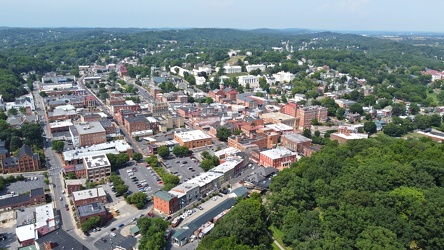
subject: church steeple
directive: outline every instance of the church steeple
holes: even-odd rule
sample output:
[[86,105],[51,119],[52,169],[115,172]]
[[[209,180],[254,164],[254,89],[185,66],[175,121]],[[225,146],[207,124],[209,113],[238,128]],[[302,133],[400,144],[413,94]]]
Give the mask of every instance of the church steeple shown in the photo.
[[225,86],[224,85],[223,78],[220,79],[220,85],[219,83],[220,89],[220,90],[224,90]]

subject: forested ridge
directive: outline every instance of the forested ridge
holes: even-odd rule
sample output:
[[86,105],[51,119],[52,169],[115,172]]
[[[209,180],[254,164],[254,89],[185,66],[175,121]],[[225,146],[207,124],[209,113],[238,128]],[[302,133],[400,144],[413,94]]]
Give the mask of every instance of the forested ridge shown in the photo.
[[266,199],[272,221],[284,234],[283,242],[295,249],[444,249],[443,215],[444,211],[444,190],[443,186],[444,176],[444,146],[427,139],[394,139],[382,136],[365,140],[355,140],[341,146],[332,141],[320,151],[311,157],[303,159],[273,178],[270,188],[271,193]]

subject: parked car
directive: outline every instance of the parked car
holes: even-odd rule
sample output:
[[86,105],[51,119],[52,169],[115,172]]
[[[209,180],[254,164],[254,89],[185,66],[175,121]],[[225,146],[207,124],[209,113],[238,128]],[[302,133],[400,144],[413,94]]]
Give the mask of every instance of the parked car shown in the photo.
[[120,223],[118,227],[120,228],[124,226],[123,222],[121,225]]
[[113,228],[110,229],[111,232],[115,231],[117,229],[113,227]]

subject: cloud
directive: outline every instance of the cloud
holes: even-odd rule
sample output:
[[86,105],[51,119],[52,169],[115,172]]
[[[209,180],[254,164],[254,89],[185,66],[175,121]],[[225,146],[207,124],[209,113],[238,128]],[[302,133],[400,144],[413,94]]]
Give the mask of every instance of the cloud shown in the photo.
[[371,1],[369,0],[337,0],[335,1],[329,1],[328,3],[324,3],[320,5],[320,10],[321,8],[324,12],[326,10],[331,11],[335,11],[344,13],[353,14],[359,12],[364,12]]

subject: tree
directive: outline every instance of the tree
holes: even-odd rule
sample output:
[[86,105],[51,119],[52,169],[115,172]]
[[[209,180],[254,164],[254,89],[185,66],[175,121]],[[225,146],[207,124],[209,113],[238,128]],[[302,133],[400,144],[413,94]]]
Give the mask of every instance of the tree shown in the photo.
[[13,151],[14,151],[22,147],[22,139],[21,141],[20,137],[16,136],[12,136],[10,142],[10,150]]
[[283,102],[281,103],[288,103],[288,101],[285,95],[282,95],[281,101]]
[[220,127],[217,131],[216,136],[219,140],[223,141],[227,141],[228,137],[230,137],[232,134],[230,130],[228,128],[224,127]]
[[143,217],[137,220],[137,226],[139,227],[142,238],[139,243],[139,249],[144,250],[161,250],[166,246],[167,242],[166,238],[164,237],[165,231],[169,226],[169,222],[168,222],[161,218],[155,218]]
[[234,131],[234,135],[240,135],[242,132],[243,131],[239,129],[235,129]]
[[57,152],[60,153],[63,151],[64,147],[64,145],[65,145],[63,141],[55,140],[57,141],[53,141],[52,144],[52,149]]
[[151,155],[151,156],[145,159],[145,161],[153,167],[159,166],[158,165],[158,160],[157,156],[153,155]]
[[202,151],[201,154],[201,155],[204,159],[208,159],[212,157],[211,156],[208,151],[204,150],[206,151]]
[[161,146],[157,149],[157,151],[158,155],[163,158],[165,158],[169,156],[170,152],[170,151],[168,147],[169,146],[163,145]]
[[405,114],[406,110],[405,105],[403,104],[398,103],[394,103],[393,105],[392,103],[392,115],[395,116],[400,116]]
[[9,109],[7,113],[8,113],[8,116],[14,116],[18,114],[18,110],[14,108],[10,108],[12,109]]
[[146,194],[143,192],[137,192],[127,197],[126,199],[129,204],[134,204],[138,209],[142,209],[145,205],[147,201],[147,194]]
[[205,102],[206,104],[210,104],[214,102],[212,98],[210,97],[206,97]]
[[364,131],[370,134],[376,133],[377,129],[376,125],[375,123],[370,121],[371,122],[365,122],[364,125]]
[[38,94],[42,97],[47,97],[47,96],[46,92],[42,91]]
[[208,158],[205,159],[201,162],[200,167],[206,172],[213,168],[215,166],[213,160]]
[[383,131],[385,135],[386,134],[392,137],[400,137],[406,133],[406,132],[401,125],[398,125],[393,123],[389,123],[384,127]]
[[117,185],[114,183],[115,190],[116,194],[116,196],[120,196],[124,194],[128,191],[128,186],[124,184],[117,184]]
[[93,216],[89,218],[84,222],[82,223],[81,228],[82,231],[85,232],[89,231],[98,226],[99,226],[101,219],[99,216]]
[[140,161],[143,157],[141,153],[137,152],[133,154],[132,159],[136,161],[136,162]]
[[303,132],[303,136],[309,138],[313,137],[312,136],[311,131],[309,128],[304,128]]
[[188,103],[194,103],[195,101],[194,97],[190,96],[188,96]]
[[350,112],[353,113],[357,113],[361,115],[362,115],[364,111],[363,112],[363,108],[359,103],[355,103],[351,105],[349,109]]
[[173,149],[173,154],[175,154],[177,156],[185,156],[189,154],[189,148],[185,146],[175,146]]
[[413,103],[411,103],[410,108],[410,113],[413,115],[415,115],[419,113],[420,109],[421,108],[417,105],[419,104]]
[[42,127],[39,124],[35,123],[26,123],[22,125],[20,130],[24,138],[25,138],[24,143],[25,144],[30,146],[34,145],[38,147],[39,148],[43,148],[43,136],[42,138],[43,131]]
[[110,162],[112,170],[116,170],[128,163],[128,162],[130,159],[128,155],[124,153],[119,153],[121,154],[107,154],[107,157]]
[[7,120],[7,115],[2,111],[0,111],[0,120]]
[[356,245],[357,249],[374,249],[395,250],[404,248],[401,243],[397,241],[397,235],[389,229],[383,227],[377,226],[369,226],[361,233],[356,241]]
[[336,110],[336,114],[335,114],[337,119],[342,120],[346,117],[344,115],[346,110],[344,108],[340,107]]

